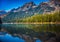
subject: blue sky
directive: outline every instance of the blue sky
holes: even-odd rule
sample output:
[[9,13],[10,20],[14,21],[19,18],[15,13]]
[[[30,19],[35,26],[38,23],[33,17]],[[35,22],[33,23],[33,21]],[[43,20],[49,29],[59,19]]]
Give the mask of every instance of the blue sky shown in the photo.
[[26,3],[29,2],[33,1],[34,3],[38,5],[39,3],[49,1],[47,0],[0,0],[0,10],[6,10],[6,11],[10,10],[14,8],[20,7]]

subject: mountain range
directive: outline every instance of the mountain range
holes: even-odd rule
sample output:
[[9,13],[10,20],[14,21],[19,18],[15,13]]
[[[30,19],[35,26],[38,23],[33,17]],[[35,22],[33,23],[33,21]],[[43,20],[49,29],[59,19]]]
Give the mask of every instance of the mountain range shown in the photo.
[[[2,19],[4,21],[8,21],[9,22],[11,20],[15,20],[25,18],[30,17],[36,14],[41,14],[48,13],[49,11],[49,13],[53,11],[58,10],[60,7],[60,2],[56,1],[55,3],[55,0],[48,2],[43,2],[38,5],[37,5],[33,2],[26,3],[21,7],[19,7],[15,9],[16,8],[12,9],[10,9],[12,10],[6,13],[9,14]],[[57,2],[58,2],[58,3],[57,4]],[[59,7],[59,8],[58,9],[58,7]]]
[[0,15],[8,13],[6,11],[2,10],[0,10]]

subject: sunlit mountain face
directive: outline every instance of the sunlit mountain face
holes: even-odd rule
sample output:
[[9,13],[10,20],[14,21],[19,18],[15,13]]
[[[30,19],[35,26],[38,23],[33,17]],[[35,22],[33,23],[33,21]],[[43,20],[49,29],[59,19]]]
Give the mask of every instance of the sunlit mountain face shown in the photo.
[[[24,14],[28,13],[31,14],[29,13],[33,14],[35,11],[32,10],[35,10],[37,9],[31,9],[37,7],[38,4],[39,6],[39,3],[43,2],[47,2],[49,0],[0,0],[0,7],[1,5],[0,10],[1,10],[0,13],[0,17],[2,14],[9,14],[11,12],[19,12],[20,10],[20,14]],[[32,12],[30,11],[34,11]],[[29,11],[28,12],[28,10],[29,10]],[[25,12],[24,13],[24,11],[25,11]],[[36,11],[36,12],[37,12],[38,11]],[[5,15],[3,15],[3,16],[4,16]]]
[[[38,6],[36,3],[37,2],[32,1],[24,3],[23,5],[17,8],[14,8],[7,12],[8,15],[3,18],[2,20],[5,21],[9,22],[10,20],[14,21],[18,19],[18,20],[21,19],[33,16],[36,14],[42,14],[47,13],[60,9],[60,3],[56,3],[59,1],[53,0],[49,0],[51,1],[46,2],[48,1],[42,2],[40,2]],[[36,1],[37,0],[35,0],[35,1]]]
[[[11,12],[27,11],[25,13],[22,14],[24,14],[27,13],[30,8],[33,8],[36,7],[36,5],[39,5],[39,3],[41,3],[41,2],[47,2],[48,0],[0,0],[0,16],[2,15],[2,16],[4,16],[3,14],[9,14]],[[20,12],[21,14],[22,12]],[[9,13],[8,12],[9,12]],[[30,12],[31,13],[31,12]]]

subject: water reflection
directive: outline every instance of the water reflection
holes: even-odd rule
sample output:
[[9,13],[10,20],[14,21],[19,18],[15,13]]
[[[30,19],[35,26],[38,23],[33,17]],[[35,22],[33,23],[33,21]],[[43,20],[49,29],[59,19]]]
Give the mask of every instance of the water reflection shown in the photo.
[[20,38],[11,36],[10,34],[6,34],[4,35],[0,35],[0,41],[3,42],[24,42],[24,40]]
[[[7,32],[7,33],[12,35],[14,37],[18,37],[25,40],[25,42],[39,42],[37,41],[41,42],[44,41],[42,42],[49,40],[52,36],[54,39],[57,35],[55,34],[60,34],[60,24],[36,24],[38,25],[34,24],[2,24],[1,31],[2,32]],[[0,26],[1,26],[1,25],[0,24]],[[10,35],[10,37],[11,37],[11,36]]]
[[2,24],[0,24],[0,30],[1,32],[1,28]]

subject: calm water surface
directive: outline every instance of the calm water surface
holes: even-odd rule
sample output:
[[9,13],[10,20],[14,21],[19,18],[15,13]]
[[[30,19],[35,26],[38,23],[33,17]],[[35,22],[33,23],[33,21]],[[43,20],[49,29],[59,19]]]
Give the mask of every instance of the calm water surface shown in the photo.
[[43,42],[44,40],[48,40],[50,37],[55,36],[56,33],[60,33],[60,24],[0,24],[0,42]]

